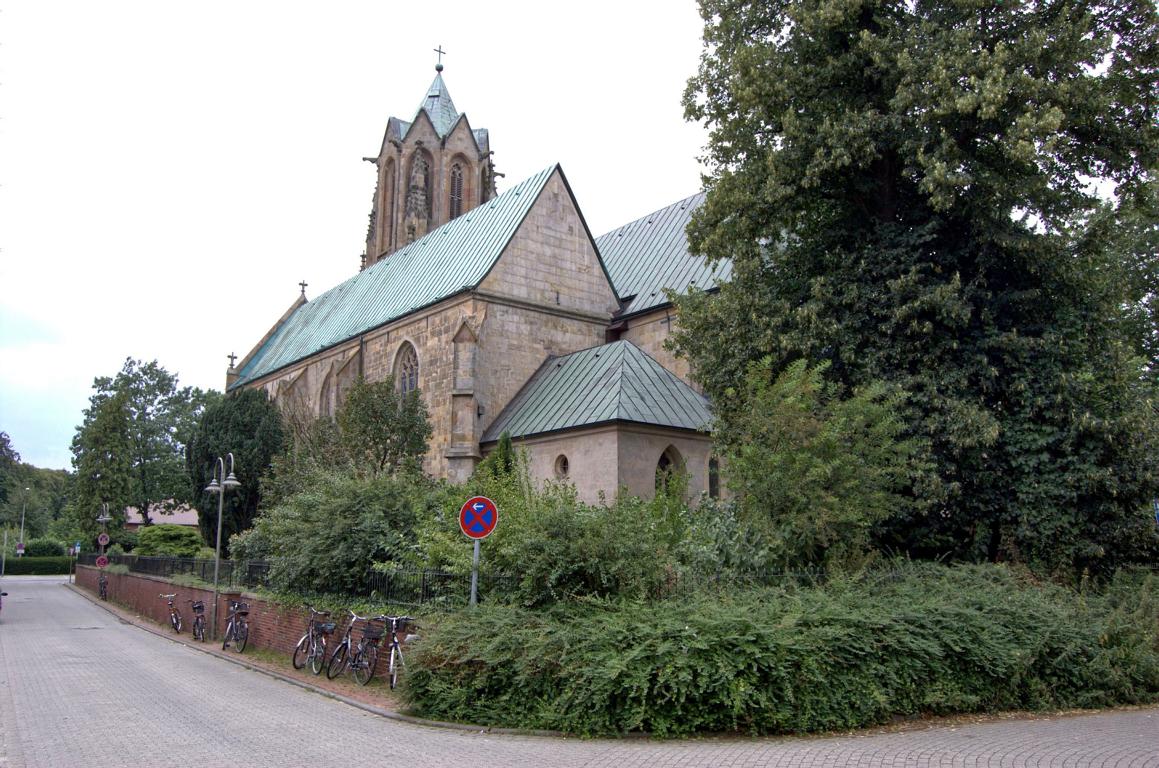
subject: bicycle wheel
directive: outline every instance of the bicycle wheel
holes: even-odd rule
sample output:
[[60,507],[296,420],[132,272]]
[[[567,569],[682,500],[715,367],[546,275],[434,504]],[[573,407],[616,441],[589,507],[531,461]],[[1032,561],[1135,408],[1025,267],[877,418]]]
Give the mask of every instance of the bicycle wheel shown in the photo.
[[237,624],[236,635],[235,650],[238,654],[244,652],[248,641],[248,636],[249,632],[248,623],[243,620]]
[[334,679],[344,671],[344,667],[347,661],[348,643],[342,641],[334,650],[327,663],[327,679]]
[[319,675],[325,666],[327,649],[327,641],[325,635],[320,634],[315,636],[313,647],[309,656],[309,662],[311,670],[315,675]]
[[180,613],[175,612],[171,614],[171,625],[173,629],[176,633],[180,633],[182,629],[183,625],[182,618]]
[[378,648],[375,646],[368,646],[359,656],[359,663],[354,671],[354,676],[357,682],[362,685],[367,685],[374,676],[378,657]]
[[233,638],[234,630],[234,623],[231,619],[227,624],[223,638],[222,649],[225,650],[229,648],[230,642]]
[[204,642],[205,638],[205,633],[204,620],[202,616],[197,615],[194,620],[194,624],[192,630],[194,639],[199,642]]
[[295,648],[292,655],[292,663],[294,668],[300,670],[306,665],[307,657],[310,651],[310,636],[308,633],[302,637]]

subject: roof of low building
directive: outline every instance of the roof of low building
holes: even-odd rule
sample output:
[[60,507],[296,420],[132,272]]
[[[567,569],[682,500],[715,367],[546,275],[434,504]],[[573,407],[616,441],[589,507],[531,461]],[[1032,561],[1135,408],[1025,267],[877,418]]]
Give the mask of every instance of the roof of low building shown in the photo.
[[620,315],[626,316],[650,310],[669,303],[665,289],[682,292],[692,287],[710,291],[731,278],[732,263],[724,260],[711,266],[705,258],[690,253],[685,232],[692,214],[704,201],[704,193],[700,192],[615,229],[597,238],[596,245],[622,303]]
[[561,170],[554,164],[494,198],[443,225],[418,240],[403,247],[320,296],[297,307],[244,364],[231,388],[238,387],[363,333],[460,292],[477,287],[497,261],[553,173]]
[[[170,506],[166,512],[166,504],[149,504],[149,516],[152,523],[157,524],[171,524],[187,526],[198,526],[199,514],[198,510],[187,505]],[[139,525],[143,523],[142,515],[136,506],[125,507],[126,525]]]
[[562,356],[549,358],[484,433],[483,442],[495,441],[505,431],[514,438],[614,422],[624,422],[687,430],[703,430],[710,427],[712,419],[706,399],[634,344],[623,340]]

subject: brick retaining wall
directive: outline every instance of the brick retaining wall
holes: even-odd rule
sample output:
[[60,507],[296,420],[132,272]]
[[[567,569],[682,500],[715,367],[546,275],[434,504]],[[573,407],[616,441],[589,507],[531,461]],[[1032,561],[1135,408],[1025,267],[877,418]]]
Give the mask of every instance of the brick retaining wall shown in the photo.
[[[201,600],[205,602],[207,624],[212,621],[212,589],[180,586],[160,577],[131,573],[108,573],[108,599],[164,626],[168,626],[169,616],[167,602],[159,594],[176,593],[175,604],[181,612],[184,622],[183,634],[191,632],[192,616],[188,600]],[[249,646],[277,652],[291,653],[305,630],[308,619],[304,608],[289,608],[268,602],[251,594],[244,594],[234,591],[221,591],[219,595],[218,621],[219,629],[215,636],[220,638],[228,615],[229,599],[243,598],[249,605]],[[90,566],[78,565],[76,571],[76,585],[96,595],[99,569]]]

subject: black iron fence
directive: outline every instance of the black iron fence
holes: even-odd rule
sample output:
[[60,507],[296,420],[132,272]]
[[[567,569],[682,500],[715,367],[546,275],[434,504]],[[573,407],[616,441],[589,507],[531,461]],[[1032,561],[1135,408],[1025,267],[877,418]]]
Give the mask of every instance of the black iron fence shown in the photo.
[[[208,583],[214,580],[214,559],[205,559],[124,555],[108,555],[110,564],[127,566],[130,572],[170,578],[179,575],[190,575]],[[268,586],[269,563],[265,561],[237,561],[221,560],[217,583],[226,588],[251,588]],[[78,562],[83,565],[95,565],[98,555],[94,553],[79,555]]]
[[[418,569],[394,569],[386,571],[373,571],[368,574],[364,593],[386,602],[399,605],[434,605],[451,607],[468,604],[470,592],[470,575]],[[208,583],[213,581],[215,560],[207,559],[122,555],[108,555],[110,564],[126,566],[130,572],[168,578],[180,575],[189,575]],[[239,561],[221,560],[218,582],[224,588],[246,588],[269,587],[270,561]],[[518,585],[518,578],[513,576],[479,573],[478,598],[480,602],[499,599],[514,592]],[[90,552],[77,558],[81,565],[95,566],[98,555]]]
[[[459,574],[437,571],[399,568],[372,572],[367,576],[369,593],[388,603],[403,605],[435,605],[448,607],[465,606],[469,603],[471,574]],[[519,583],[518,577],[498,574],[480,573],[478,577],[478,601],[499,600],[514,593]]]

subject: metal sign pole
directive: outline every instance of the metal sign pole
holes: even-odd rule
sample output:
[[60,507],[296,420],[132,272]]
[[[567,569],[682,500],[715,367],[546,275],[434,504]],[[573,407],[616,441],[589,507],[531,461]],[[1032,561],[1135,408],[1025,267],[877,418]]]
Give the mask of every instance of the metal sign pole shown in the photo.
[[480,539],[474,539],[473,562],[471,580],[470,605],[477,606],[477,592],[478,570],[480,555]]

